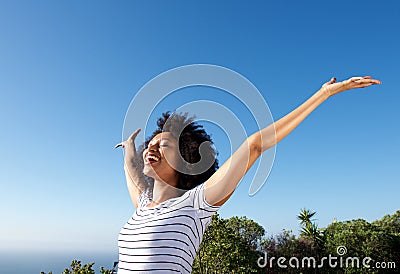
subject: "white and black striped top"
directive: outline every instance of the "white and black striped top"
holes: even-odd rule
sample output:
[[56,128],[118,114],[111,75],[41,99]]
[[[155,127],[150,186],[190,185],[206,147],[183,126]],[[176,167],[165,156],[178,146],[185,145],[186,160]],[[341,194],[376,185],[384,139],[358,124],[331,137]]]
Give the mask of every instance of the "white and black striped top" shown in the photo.
[[118,239],[119,255],[118,274],[131,273],[190,273],[192,269],[192,265],[206,228],[211,221],[211,216],[221,207],[217,206],[212,206],[207,203],[204,196],[204,183],[188,191],[179,197],[170,199],[152,208],[145,207],[152,201],[148,191],[143,191],[139,197],[137,210],[121,230]]

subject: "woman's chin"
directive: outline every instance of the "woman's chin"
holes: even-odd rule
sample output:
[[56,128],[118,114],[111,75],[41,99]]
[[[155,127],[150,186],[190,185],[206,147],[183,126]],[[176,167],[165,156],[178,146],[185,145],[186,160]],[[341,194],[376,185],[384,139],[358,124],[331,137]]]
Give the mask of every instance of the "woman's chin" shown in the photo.
[[152,166],[148,164],[146,164],[143,169],[143,174],[149,177],[154,178],[156,174],[156,173]]
[[150,171],[146,169],[143,169],[143,174],[149,177],[153,178],[154,176],[154,171]]

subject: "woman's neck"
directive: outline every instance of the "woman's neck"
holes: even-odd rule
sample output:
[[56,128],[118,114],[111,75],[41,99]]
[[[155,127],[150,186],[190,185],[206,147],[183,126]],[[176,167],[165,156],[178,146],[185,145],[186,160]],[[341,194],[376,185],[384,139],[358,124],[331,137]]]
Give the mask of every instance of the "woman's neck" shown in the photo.
[[181,191],[175,187],[161,180],[155,179],[154,181],[153,192],[153,196],[151,205],[155,206],[156,205],[165,201],[169,199],[174,198],[179,196]]

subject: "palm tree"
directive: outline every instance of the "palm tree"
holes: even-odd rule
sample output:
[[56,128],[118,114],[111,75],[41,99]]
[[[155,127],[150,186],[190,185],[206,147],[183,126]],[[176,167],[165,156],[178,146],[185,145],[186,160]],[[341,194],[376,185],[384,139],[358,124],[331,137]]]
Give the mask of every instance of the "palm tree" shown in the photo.
[[313,222],[316,219],[312,219],[316,213],[316,211],[312,212],[308,209],[305,208],[301,209],[300,213],[297,217],[298,221],[299,220],[302,227],[301,232],[301,234],[303,237],[311,239],[317,246],[321,246],[323,242],[323,232],[318,228],[317,224]]
[[315,219],[310,219],[316,214],[315,210],[314,212],[312,212],[308,209],[305,208],[301,209],[300,213],[297,217],[298,220],[300,220],[300,224],[304,227],[305,226],[310,226],[311,224]]

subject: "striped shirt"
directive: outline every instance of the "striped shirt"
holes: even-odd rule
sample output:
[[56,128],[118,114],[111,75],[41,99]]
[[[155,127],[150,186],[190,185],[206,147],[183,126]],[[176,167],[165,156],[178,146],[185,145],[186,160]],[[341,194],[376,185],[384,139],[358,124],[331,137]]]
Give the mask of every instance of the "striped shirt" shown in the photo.
[[204,182],[198,186],[186,192],[182,196],[167,200],[155,207],[149,208],[145,206],[151,202],[151,196],[148,191],[142,191],[138,199],[138,206],[136,211],[121,230],[118,237],[119,257],[118,274],[131,273],[190,273],[192,269],[192,265],[206,228],[210,224],[212,215],[221,207],[209,205],[206,201],[204,194]]

